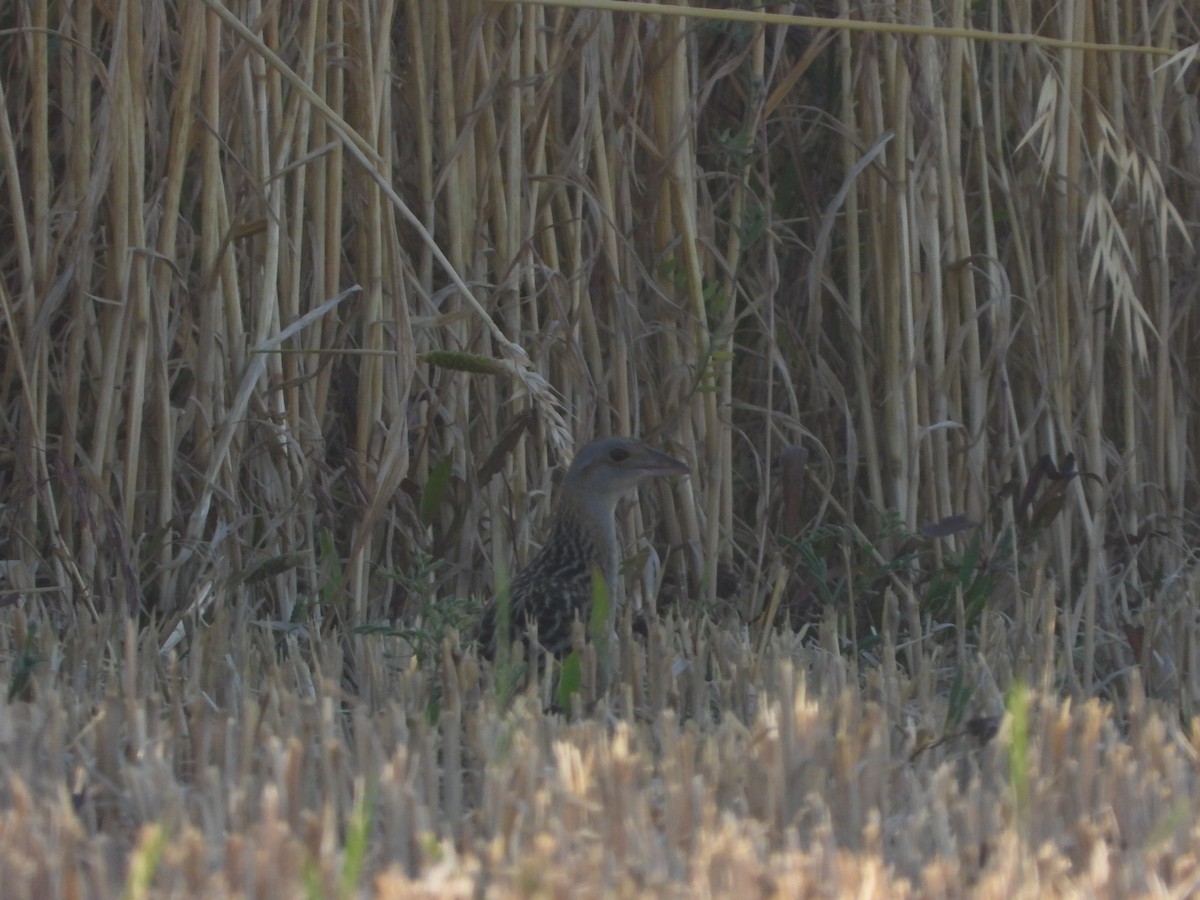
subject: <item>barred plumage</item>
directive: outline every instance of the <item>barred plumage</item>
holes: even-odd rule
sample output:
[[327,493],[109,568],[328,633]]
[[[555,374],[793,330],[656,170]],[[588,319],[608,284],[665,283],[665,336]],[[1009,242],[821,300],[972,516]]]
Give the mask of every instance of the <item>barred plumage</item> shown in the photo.
[[[593,570],[597,571],[612,598],[617,574],[618,551],[614,515],[619,498],[648,478],[688,473],[688,466],[633,439],[611,438],[591,442],[580,451],[567,473],[547,541],[531,562],[514,577],[509,588],[509,619],[514,638],[523,635],[531,623],[536,625],[538,644],[559,657],[570,651],[572,624],[576,618],[587,624],[593,599]],[[489,657],[495,652],[497,606],[494,601],[486,610],[479,629],[479,640]]]

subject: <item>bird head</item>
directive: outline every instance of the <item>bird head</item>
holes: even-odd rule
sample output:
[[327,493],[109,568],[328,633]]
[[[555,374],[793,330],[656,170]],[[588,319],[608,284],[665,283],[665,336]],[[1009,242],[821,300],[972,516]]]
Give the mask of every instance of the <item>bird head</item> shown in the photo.
[[615,437],[597,440],[589,443],[580,450],[567,473],[564,486],[568,492],[583,499],[599,513],[607,508],[609,516],[621,496],[635,488],[644,481],[654,477],[688,474],[688,465],[652,449],[637,439]]

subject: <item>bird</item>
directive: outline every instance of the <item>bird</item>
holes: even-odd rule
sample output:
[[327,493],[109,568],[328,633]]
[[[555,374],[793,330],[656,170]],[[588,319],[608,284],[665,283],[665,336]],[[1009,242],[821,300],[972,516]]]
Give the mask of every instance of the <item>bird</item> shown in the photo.
[[[511,581],[508,592],[508,618],[513,634],[523,634],[530,624],[536,624],[537,644],[560,659],[572,649],[572,626],[576,618],[588,624],[594,596],[593,571],[602,579],[610,599],[617,584],[618,554],[615,511],[619,499],[650,478],[689,474],[689,466],[630,437],[612,437],[591,441],[578,452],[566,474],[552,518],[548,539],[532,560]],[[478,630],[479,643],[489,658],[496,658],[498,602],[495,598],[485,611]]]

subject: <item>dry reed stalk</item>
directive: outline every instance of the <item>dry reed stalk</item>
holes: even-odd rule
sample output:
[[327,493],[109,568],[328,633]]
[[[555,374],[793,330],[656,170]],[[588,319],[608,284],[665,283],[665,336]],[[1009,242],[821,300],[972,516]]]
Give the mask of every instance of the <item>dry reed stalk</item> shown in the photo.
[[[139,890],[207,894],[403,889],[518,892],[590,883],[612,892],[710,890],[714,879],[799,893],[892,880],[900,893],[1037,882],[1057,890],[1146,891],[1152,879],[1187,890],[1197,834],[1171,798],[1195,797],[1190,735],[1173,731],[1197,703],[1191,392],[1199,174],[1192,26],[1176,5],[1066,4],[1049,19],[1025,2],[992,5],[985,24],[963,3],[880,9],[841,4],[843,22],[674,5],[449,3],[106,5],[31,2],[0,11],[0,192],[0,347],[0,587],[6,781],[1,867],[14,892]],[[555,675],[531,666],[515,699],[496,695],[496,674],[469,650],[470,611],[540,538],[569,445],[609,430],[641,433],[693,462],[693,478],[628,507],[624,534],[668,553],[675,604],[621,647],[622,682],[598,702],[620,725],[546,715]],[[817,461],[805,475],[770,473],[779,448],[805,447]],[[969,726],[1007,707],[1020,714],[982,749]],[[716,565],[743,562],[742,596],[718,597]],[[1115,704],[1052,702],[1061,691]]]

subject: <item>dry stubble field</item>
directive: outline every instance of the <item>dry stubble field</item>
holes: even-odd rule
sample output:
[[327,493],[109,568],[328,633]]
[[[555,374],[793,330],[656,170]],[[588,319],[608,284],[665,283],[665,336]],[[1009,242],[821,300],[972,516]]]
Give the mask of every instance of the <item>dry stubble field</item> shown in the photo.
[[[5,897],[208,896],[1188,896],[1199,888],[1200,572],[1196,563],[1200,236],[1200,23],[1188,2],[783,3],[772,6],[415,0],[275,4],[249,0],[20,0],[0,6],[0,494],[0,879]],[[541,541],[561,472],[574,447],[595,434],[635,434],[691,464],[691,475],[646,488],[620,511],[629,606],[615,683],[565,714],[548,711],[556,680],[481,661],[471,639],[481,608]]]

